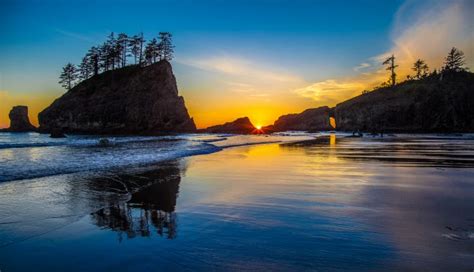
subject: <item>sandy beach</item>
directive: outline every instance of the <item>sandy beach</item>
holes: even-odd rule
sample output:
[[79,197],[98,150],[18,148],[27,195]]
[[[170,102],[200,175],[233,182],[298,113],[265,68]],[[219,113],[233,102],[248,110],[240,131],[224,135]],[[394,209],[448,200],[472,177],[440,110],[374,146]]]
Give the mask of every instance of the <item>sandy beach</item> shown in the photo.
[[342,270],[428,270],[432,271],[467,270],[473,268],[474,198],[474,184],[470,178],[474,174],[473,139],[420,136],[358,139],[332,135],[310,140],[288,143],[271,143],[227,148],[215,153],[172,160],[145,167],[136,167],[122,171],[92,171],[50,176],[28,180],[0,183],[0,267],[1,271],[56,270],[80,271],[145,270],[275,270],[280,271],[313,270],[335,271]]

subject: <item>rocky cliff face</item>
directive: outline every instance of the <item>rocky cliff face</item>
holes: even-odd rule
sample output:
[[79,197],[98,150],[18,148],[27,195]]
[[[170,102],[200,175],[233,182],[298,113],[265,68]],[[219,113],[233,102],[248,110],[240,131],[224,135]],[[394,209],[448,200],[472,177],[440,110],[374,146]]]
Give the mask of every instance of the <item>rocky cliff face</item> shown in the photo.
[[26,106],[14,106],[10,112],[9,113],[10,122],[10,126],[7,130],[7,131],[16,132],[22,132],[35,131],[37,127],[35,127],[30,123],[28,115],[28,107]]
[[57,99],[47,108],[38,115],[41,131],[48,131],[59,129],[71,133],[118,134],[155,134],[171,132],[191,132],[196,130],[193,119],[188,114],[183,97],[179,96],[176,81],[170,64],[166,61],[161,61],[146,67],[131,66],[103,73],[82,82]]
[[202,132],[213,133],[220,133],[243,134],[250,134],[257,133],[257,130],[251,122],[248,117],[241,117],[243,118],[239,118],[232,122],[228,122],[222,125],[218,125],[209,127],[203,130],[200,131]]
[[474,131],[474,74],[465,72],[461,73],[446,74],[441,77],[437,75],[422,80],[405,82],[392,87],[382,88],[346,101],[337,105],[335,111],[337,129],[350,131],[357,130],[371,131],[418,132],[453,132]]
[[330,116],[331,110],[328,106],[321,107],[312,109],[308,109],[298,114],[292,114],[284,115],[278,118],[273,125],[263,129],[277,131],[287,131],[291,130],[306,131],[325,131],[334,129],[330,125]]

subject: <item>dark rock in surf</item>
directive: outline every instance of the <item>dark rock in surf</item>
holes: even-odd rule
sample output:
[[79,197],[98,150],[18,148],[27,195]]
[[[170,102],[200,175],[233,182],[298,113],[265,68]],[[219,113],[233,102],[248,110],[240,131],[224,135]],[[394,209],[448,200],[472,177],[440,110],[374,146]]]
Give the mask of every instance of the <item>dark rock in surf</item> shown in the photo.
[[309,109],[297,114],[291,114],[280,116],[275,122],[272,126],[264,127],[263,130],[266,131],[288,131],[292,130],[297,131],[326,131],[334,129],[330,124],[330,117],[331,109],[326,106],[317,108]]
[[16,132],[25,132],[36,131],[36,127],[35,127],[30,123],[28,115],[28,108],[27,106],[23,106],[19,105],[21,106],[14,106],[9,113],[10,123],[10,127],[5,131]]
[[50,137],[53,138],[65,138],[66,136],[62,130],[58,128],[54,128],[51,130]]
[[228,122],[224,124],[220,125],[212,126],[202,130],[199,131],[201,132],[214,133],[219,133],[242,134],[258,134],[257,131],[258,131],[255,127],[251,122],[248,117],[244,117],[236,119],[232,122]]

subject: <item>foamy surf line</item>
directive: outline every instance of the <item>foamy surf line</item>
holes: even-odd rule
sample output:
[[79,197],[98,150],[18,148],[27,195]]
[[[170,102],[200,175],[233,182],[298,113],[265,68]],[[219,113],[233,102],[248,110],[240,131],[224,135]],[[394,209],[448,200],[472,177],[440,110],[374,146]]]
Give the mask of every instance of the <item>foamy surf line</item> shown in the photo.
[[[178,159],[190,156],[209,154],[221,150],[222,148],[212,145],[203,143],[199,148],[186,149],[186,150],[179,149],[168,151],[156,150],[163,153],[156,155],[148,153],[146,154],[138,154],[132,159],[126,159],[127,155],[125,153],[122,157],[118,156],[114,156],[113,162],[108,158],[104,158],[102,162],[97,162],[100,158],[80,164],[77,163],[77,159],[73,164],[68,164],[67,162],[57,163],[48,167],[26,165],[23,169],[17,167],[13,168],[7,168],[3,166],[0,166],[0,182],[8,182],[46,177],[51,176],[84,172],[93,171],[108,171],[123,170],[124,168],[128,168],[152,165],[160,162]],[[61,164],[64,166],[57,166]]]
[[89,147],[100,146],[99,141],[101,139],[107,139],[110,145],[118,145],[130,143],[144,143],[149,142],[170,141],[174,141],[185,140],[178,137],[164,137],[142,138],[131,138],[123,139],[120,137],[109,137],[105,136],[100,138],[87,138],[68,140],[58,139],[58,141],[41,142],[29,143],[0,143],[0,149],[19,148],[49,147],[61,146],[82,147]]
[[298,141],[313,138],[307,135],[303,137],[279,136],[255,136],[233,135],[191,135],[154,138],[110,138],[111,146],[107,147],[101,147],[97,145],[99,138],[78,140],[54,145],[38,146],[46,143],[32,143],[29,147],[5,149],[0,150],[0,155],[9,153],[14,154],[17,158],[12,160],[8,160],[0,165],[0,182],[6,182],[39,178],[58,175],[94,171],[113,171],[142,166],[152,165],[160,162],[198,155],[203,155],[217,152],[223,149],[242,146]]

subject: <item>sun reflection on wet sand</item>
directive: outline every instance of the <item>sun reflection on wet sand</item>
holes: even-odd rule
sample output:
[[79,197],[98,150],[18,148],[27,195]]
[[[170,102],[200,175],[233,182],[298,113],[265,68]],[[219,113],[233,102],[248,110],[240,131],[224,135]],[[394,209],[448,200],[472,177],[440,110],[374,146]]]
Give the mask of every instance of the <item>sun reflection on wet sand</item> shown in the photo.
[[[44,270],[70,267],[69,258],[51,258],[68,252],[72,247],[78,270],[87,269],[84,265],[95,260],[99,269],[106,270],[120,263],[135,264],[135,268],[146,270],[151,265],[169,270],[191,267],[197,270],[234,270],[253,269],[310,270],[324,268],[339,270],[450,270],[468,270],[472,265],[472,244],[474,204],[474,184],[470,179],[474,174],[474,140],[451,140],[424,138],[378,138],[356,139],[331,134],[315,139],[290,143],[276,143],[229,148],[214,154],[193,157],[123,174],[113,172],[63,175],[1,185],[0,210],[3,216],[0,226],[0,261],[7,268],[40,268]],[[143,263],[143,256],[154,256]]]

